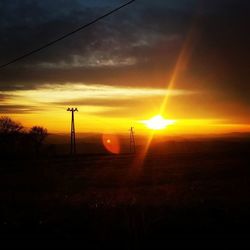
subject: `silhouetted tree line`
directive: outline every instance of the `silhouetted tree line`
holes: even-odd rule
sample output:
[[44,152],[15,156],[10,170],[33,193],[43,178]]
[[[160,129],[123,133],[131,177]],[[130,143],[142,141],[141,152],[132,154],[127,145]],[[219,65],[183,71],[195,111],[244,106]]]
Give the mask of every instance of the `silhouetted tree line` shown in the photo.
[[48,135],[47,129],[40,126],[33,126],[30,130],[26,131],[21,123],[14,121],[10,118],[6,116],[2,116],[0,119],[0,151],[2,156],[39,156],[44,148],[44,141]]

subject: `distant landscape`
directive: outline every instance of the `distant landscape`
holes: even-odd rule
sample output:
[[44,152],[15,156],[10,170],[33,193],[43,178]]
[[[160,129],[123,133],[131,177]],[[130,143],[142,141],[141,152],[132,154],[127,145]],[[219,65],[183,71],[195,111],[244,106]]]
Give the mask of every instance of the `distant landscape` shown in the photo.
[[58,246],[79,244],[95,247],[115,247],[123,241],[122,249],[128,249],[136,247],[156,246],[160,244],[178,244],[182,241],[188,241],[193,246],[204,240],[213,245],[219,239],[224,244],[234,244],[238,245],[248,240],[249,234],[248,226],[250,222],[250,200],[249,196],[250,186],[250,157],[250,137],[234,134],[230,136],[203,138],[186,138],[153,140],[150,147],[141,165],[137,163],[143,149],[143,139],[138,146],[136,154],[129,154],[126,147],[126,138],[122,137],[124,145],[122,154],[116,155],[106,152],[99,140],[99,135],[82,135],[77,141],[78,154],[69,156],[68,135],[49,135],[46,143],[55,143],[58,154],[36,158],[29,158],[1,160],[0,195],[1,202],[0,209],[0,223],[1,241],[20,240],[28,244],[34,242],[45,245],[53,243]]
[[[159,149],[162,153],[187,152],[193,152],[210,150],[214,150],[219,151],[227,150],[231,147],[233,150],[238,150],[238,145],[239,147],[243,144],[247,144],[250,140],[250,133],[230,133],[228,134],[197,135],[188,134],[186,135],[155,135],[151,143],[150,151],[156,151],[156,153]],[[102,134],[88,133],[79,133],[76,138],[77,144],[77,154],[107,154],[108,152],[105,148],[102,142]],[[58,154],[65,154],[69,153],[70,147],[70,135],[65,133],[64,134],[50,134],[46,139],[45,143],[48,145],[54,145],[55,149]],[[130,152],[129,147],[129,134],[120,134],[116,135],[119,139],[121,146],[121,153],[125,154]],[[142,150],[145,146],[149,137],[145,135],[136,135],[136,143],[138,151]]]

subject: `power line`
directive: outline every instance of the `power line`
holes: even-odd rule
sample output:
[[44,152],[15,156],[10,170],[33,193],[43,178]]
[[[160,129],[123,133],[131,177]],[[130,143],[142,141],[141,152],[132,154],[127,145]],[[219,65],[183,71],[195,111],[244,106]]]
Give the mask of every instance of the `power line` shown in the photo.
[[14,63],[25,58],[46,48],[64,39],[85,28],[86,28],[91,25],[112,14],[115,12],[128,5],[135,1],[136,0],[132,0],[112,10],[101,16],[86,24],[64,35],[42,46],[27,53],[12,60],[4,64],[0,65],[0,69],[8,66],[9,65]]

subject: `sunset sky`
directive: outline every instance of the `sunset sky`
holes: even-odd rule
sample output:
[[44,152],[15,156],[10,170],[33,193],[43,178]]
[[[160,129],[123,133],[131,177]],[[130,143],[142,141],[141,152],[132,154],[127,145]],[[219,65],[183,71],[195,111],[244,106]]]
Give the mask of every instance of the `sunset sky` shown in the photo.
[[[70,113],[65,110],[69,107],[78,107],[79,111],[76,115],[76,132],[97,132],[126,133],[130,127],[134,125],[136,133],[144,133],[149,130],[143,122],[158,114],[175,122],[162,131],[167,134],[250,132],[250,105],[249,42],[250,1],[226,0],[213,1],[209,0],[138,0],[95,24],[33,55],[0,70],[0,115],[7,115],[20,122],[27,128],[33,125],[45,126],[51,132],[68,132],[70,124]],[[126,2],[125,0],[73,0],[69,1],[57,0],[52,1],[46,0],[1,0],[0,5],[0,64],[3,64],[19,56],[45,44],[87,23]]]

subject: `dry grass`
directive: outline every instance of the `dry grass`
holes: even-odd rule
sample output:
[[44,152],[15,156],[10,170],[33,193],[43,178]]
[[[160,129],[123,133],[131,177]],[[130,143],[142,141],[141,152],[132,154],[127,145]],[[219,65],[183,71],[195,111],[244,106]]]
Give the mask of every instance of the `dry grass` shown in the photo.
[[116,245],[117,241],[123,242],[121,246],[128,249],[145,246],[159,240],[184,238],[188,236],[192,238],[213,237],[220,237],[224,236],[228,239],[235,237],[249,236],[249,231],[244,228],[250,221],[250,179],[249,156],[238,151],[220,153],[211,151],[196,153],[178,153],[165,154],[152,152],[148,154],[140,171],[133,171],[133,163],[136,156],[126,155],[114,156],[110,155],[94,156],[61,157],[50,159],[11,161],[4,162],[1,168],[2,173],[0,179],[1,215],[0,219],[2,236],[7,239],[11,238],[54,239],[85,240],[87,244],[92,244],[97,247],[105,244],[109,246]]

